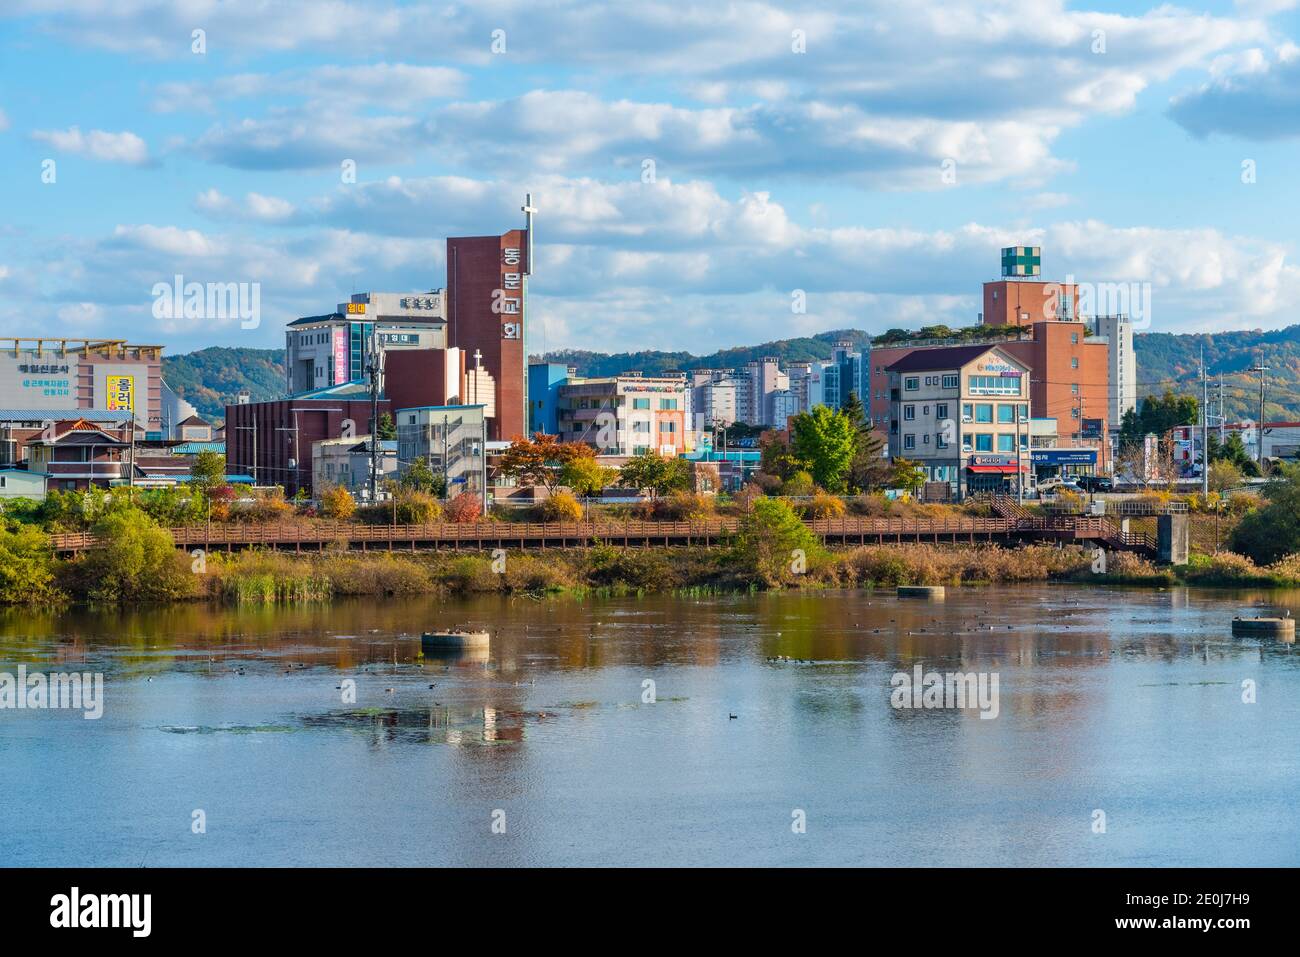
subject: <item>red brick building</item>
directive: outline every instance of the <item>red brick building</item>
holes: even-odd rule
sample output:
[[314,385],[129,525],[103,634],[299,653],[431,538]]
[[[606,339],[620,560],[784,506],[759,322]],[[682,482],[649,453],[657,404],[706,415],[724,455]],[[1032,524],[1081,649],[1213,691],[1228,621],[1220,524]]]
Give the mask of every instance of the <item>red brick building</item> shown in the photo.
[[508,440],[527,434],[525,325],[528,240],[528,230],[516,229],[499,236],[457,237],[447,239],[447,343],[463,350],[467,368],[474,367],[476,353],[481,355],[482,365],[495,380],[495,415],[489,422],[489,440]]
[[984,283],[982,324],[994,326],[1012,325],[1027,326],[1043,321],[1072,320],[1078,317],[1078,290],[1075,284],[1023,279],[1004,279]]
[[[287,496],[293,496],[300,488],[312,491],[312,448],[315,441],[371,434],[371,406],[367,387],[360,383],[350,383],[326,388],[284,399],[226,406],[226,473],[251,475],[258,486],[282,485]],[[378,404],[379,416],[392,411],[388,400],[382,398]]]

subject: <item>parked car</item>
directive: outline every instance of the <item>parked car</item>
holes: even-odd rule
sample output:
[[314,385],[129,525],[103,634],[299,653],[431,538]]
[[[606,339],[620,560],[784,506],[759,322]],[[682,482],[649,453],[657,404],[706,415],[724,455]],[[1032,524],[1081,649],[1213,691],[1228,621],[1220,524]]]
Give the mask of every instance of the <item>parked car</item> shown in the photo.
[[1084,490],[1072,480],[1068,480],[1057,477],[1041,480],[1036,486],[1036,490],[1040,498],[1059,494],[1063,492],[1068,492],[1078,494]]
[[1082,490],[1089,492],[1110,492],[1114,491],[1114,482],[1110,476],[1085,475],[1078,478],[1077,483]]

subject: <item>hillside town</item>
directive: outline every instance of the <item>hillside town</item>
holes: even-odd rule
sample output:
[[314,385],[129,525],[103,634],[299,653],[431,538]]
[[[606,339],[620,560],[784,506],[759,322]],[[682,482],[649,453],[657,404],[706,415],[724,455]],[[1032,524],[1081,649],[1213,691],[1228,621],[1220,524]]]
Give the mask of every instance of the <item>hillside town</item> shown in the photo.
[[[162,346],[111,340],[12,337],[0,343],[0,497],[42,500],[47,492],[115,487],[164,488],[188,483],[200,453],[222,455],[229,486],[282,489],[285,497],[316,500],[328,489],[342,489],[359,502],[379,503],[412,468],[431,470],[443,498],[472,494],[485,514],[495,504],[531,502],[545,489],[508,467],[511,445],[549,436],[563,445],[586,445],[609,477],[639,457],[682,459],[695,491],[738,491],[764,471],[763,448],[789,441],[793,424],[814,410],[852,411],[882,462],[872,488],[913,493],[928,502],[959,502],[974,494],[1001,493],[1032,499],[1062,488],[1091,491],[1164,479],[1204,478],[1204,449],[1213,425],[1212,451],[1234,438],[1248,461],[1292,458],[1300,444],[1300,422],[1230,422],[1207,401],[1201,421],[1181,422],[1140,438],[1135,458],[1131,423],[1139,406],[1133,320],[1126,314],[1098,315],[1086,305],[1102,298],[1074,281],[1043,278],[1040,247],[1006,247],[1000,277],[984,282],[978,325],[947,337],[886,337],[859,350],[848,340],[835,343],[829,360],[787,363],[768,356],[735,368],[585,376],[575,367],[529,357],[528,292],[532,207],[524,227],[493,236],[447,238],[447,284],[424,291],[356,293],[324,313],[292,320],[285,330],[284,395],[256,402],[243,393],[220,422],[207,421],[162,378]],[[584,495],[635,495],[625,484],[580,489]]]

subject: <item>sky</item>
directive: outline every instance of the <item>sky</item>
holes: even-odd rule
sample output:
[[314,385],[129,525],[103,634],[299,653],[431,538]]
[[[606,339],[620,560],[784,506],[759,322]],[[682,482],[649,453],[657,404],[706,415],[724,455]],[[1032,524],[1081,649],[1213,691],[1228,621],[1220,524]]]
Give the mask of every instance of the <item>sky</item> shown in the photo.
[[[1300,280],[1293,224],[1300,220],[1300,18],[1293,0],[1225,0],[1193,7],[1111,2],[723,2],[555,0],[408,3],[354,0],[2,0],[0,13],[0,336],[120,337],[182,353],[209,345],[283,347],[285,321],[327,312],[353,292],[427,290],[445,285],[445,237],[499,233],[521,225],[526,192],[537,208],[529,349],[712,350],[847,327],[869,331],[977,322],[981,283],[998,276],[1002,245],[1041,245],[1044,277],[1146,290],[1152,305],[1142,327],[1167,333],[1280,327],[1295,323]],[[259,294],[257,318],[168,315],[157,294],[180,275],[186,283],[246,283]]]

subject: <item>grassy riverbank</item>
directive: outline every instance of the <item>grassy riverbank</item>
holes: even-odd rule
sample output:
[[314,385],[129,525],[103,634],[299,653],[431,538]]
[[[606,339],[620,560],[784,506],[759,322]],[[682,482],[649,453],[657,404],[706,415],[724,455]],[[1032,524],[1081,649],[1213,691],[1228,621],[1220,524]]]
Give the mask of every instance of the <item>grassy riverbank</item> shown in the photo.
[[131,604],[204,600],[231,603],[321,602],[348,596],[511,594],[629,594],[663,592],[717,592],[786,588],[890,587],[907,584],[990,584],[1051,581],[1164,587],[1177,584],[1248,587],[1292,587],[1300,585],[1300,554],[1260,566],[1237,554],[1196,555],[1186,568],[1166,569],[1129,553],[1101,554],[1075,546],[1031,545],[1017,547],[905,544],[827,549],[793,509],[781,500],[758,497],[741,518],[736,531],[716,545],[626,549],[610,545],[530,552],[365,554],[334,547],[316,555],[253,550],[230,554],[177,551],[170,533],[137,507],[114,508],[93,526],[101,543],[73,559],[55,559],[46,533],[27,524],[0,529],[0,604],[58,605],[70,602]]

